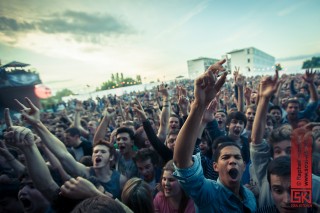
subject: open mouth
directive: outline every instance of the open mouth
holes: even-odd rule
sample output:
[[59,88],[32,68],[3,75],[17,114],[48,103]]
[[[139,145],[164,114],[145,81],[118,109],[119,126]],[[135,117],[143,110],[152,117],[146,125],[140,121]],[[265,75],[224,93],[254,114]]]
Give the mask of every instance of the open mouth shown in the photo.
[[240,135],[240,129],[234,129],[234,134],[236,135]]
[[24,209],[28,210],[32,208],[32,204],[30,200],[26,198],[22,197],[24,198],[21,198],[19,199],[22,204]]
[[100,158],[96,158],[95,161],[95,163],[99,163],[103,160]]
[[126,146],[122,145],[120,147],[119,145],[119,150],[122,151],[126,148],[124,147]]
[[238,175],[238,173],[239,173],[237,169],[233,168],[231,169],[230,169],[228,173],[229,173],[229,174],[232,179],[236,179]]
[[218,121],[218,124],[222,125],[220,124],[224,123],[222,121]]

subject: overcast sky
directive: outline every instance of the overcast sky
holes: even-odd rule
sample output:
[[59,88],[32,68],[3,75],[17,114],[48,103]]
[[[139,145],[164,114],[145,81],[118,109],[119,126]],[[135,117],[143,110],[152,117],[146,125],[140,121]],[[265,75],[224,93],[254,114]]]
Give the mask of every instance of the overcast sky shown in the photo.
[[278,62],[292,70],[299,69],[303,60],[314,55],[320,55],[320,4],[319,0],[230,0],[226,1],[218,0],[207,1],[193,0],[73,0],[64,1],[60,0],[0,0],[0,58],[3,65],[14,60],[31,64],[39,72],[43,83],[55,90],[67,87],[77,92],[89,85],[94,89],[110,78],[111,73],[122,72],[125,77],[134,77],[139,73],[144,81],[173,79],[179,75],[187,76],[187,60],[194,59],[202,56],[217,58],[229,51],[253,46],[275,57]]

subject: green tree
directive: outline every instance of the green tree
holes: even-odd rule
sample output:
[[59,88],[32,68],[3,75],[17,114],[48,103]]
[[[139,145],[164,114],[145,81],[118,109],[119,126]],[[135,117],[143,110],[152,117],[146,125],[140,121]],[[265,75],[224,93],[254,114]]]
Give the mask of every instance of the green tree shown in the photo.
[[312,59],[311,60],[307,60],[303,62],[302,69],[313,68],[320,68],[320,57],[312,57]]

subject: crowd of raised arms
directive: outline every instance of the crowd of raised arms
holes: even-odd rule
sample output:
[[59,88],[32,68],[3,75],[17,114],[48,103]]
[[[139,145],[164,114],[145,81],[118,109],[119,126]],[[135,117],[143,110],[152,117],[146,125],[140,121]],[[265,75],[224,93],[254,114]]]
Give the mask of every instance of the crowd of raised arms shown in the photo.
[[[168,85],[164,83],[149,91],[128,93],[121,96],[110,95],[84,101],[74,100],[61,104],[52,111],[41,110],[27,97],[23,100],[14,100],[20,109],[21,117],[13,116],[13,110],[5,109],[0,125],[1,130],[0,149],[0,213],[23,212],[31,213],[68,212],[78,213],[83,212],[134,212],[138,213],[211,212],[320,212],[320,110],[319,105],[320,75],[311,69],[302,74],[286,75],[285,71],[275,70],[274,76],[263,76],[245,77],[237,67],[229,78],[223,67],[225,59],[210,66],[208,70],[195,80],[182,80]],[[290,206],[291,174],[291,146],[292,134],[296,131],[312,138],[312,208],[294,208]]]

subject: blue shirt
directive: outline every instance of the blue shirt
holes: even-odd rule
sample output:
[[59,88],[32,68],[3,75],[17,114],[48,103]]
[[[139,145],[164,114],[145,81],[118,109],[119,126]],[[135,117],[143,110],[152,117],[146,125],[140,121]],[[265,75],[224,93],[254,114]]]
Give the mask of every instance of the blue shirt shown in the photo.
[[256,200],[252,192],[248,189],[246,187],[240,186],[240,194],[243,199],[242,201],[231,191],[227,188],[218,180],[216,181],[205,178],[203,172],[201,165],[200,155],[198,154],[193,156],[194,164],[189,168],[184,169],[180,169],[175,166],[175,170],[174,175],[179,181],[182,187],[189,196],[193,199],[196,206],[197,212],[203,212],[207,213],[212,212],[221,212],[225,213],[236,212],[256,212]]

